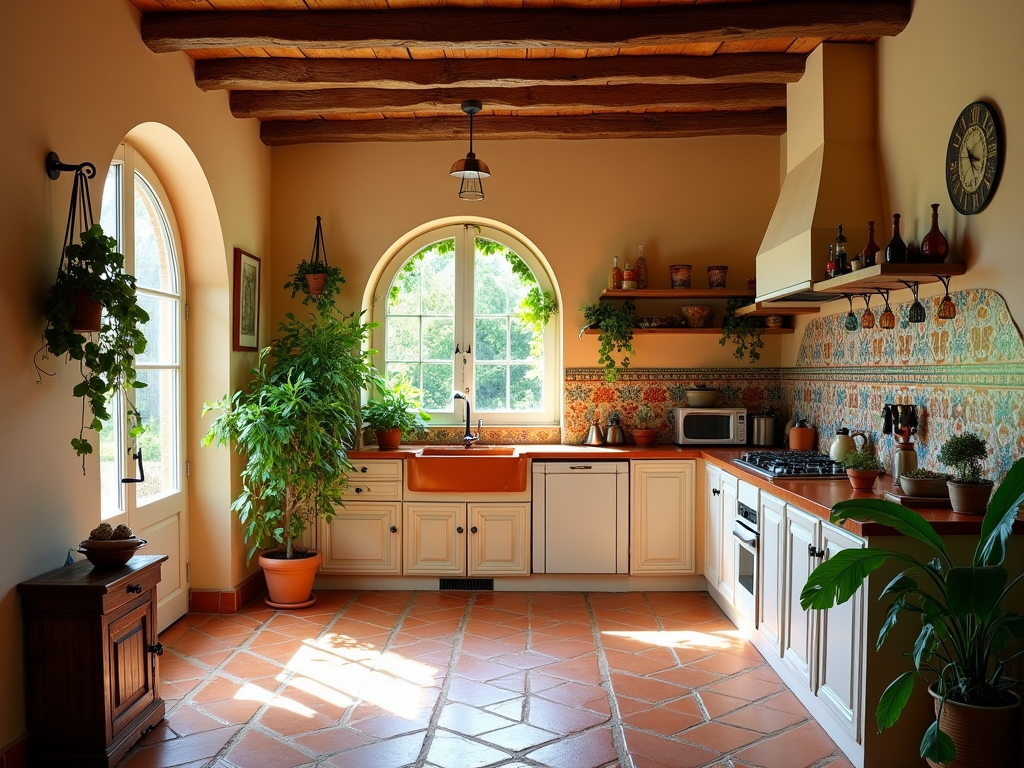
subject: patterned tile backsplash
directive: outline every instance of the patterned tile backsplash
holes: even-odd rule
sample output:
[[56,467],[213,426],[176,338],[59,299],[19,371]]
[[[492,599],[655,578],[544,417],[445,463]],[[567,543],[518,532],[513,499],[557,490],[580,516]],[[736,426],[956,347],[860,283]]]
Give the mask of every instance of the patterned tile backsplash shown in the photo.
[[[605,382],[603,368],[571,368],[564,371],[564,427],[484,427],[485,443],[582,443],[595,414],[604,425],[610,412],[619,411],[628,443],[638,407],[647,403],[655,413],[660,443],[673,440],[668,409],[686,405],[685,390],[699,384],[719,390],[718,406],[746,407],[751,414],[775,410],[785,418],[799,414],[819,431],[819,450],[826,453],[839,426],[864,431],[891,473],[894,461],[892,437],[881,433],[884,403],[916,404],[921,424],[916,439],[920,467],[942,470],[934,458],[947,436],[971,430],[987,440],[991,454],[985,472],[1000,480],[1014,460],[1024,456],[1024,342],[1001,296],[991,290],[968,290],[951,294],[958,311],[953,321],[936,319],[940,298],[924,299],[928,320],[918,325],[905,320],[909,303],[893,305],[898,328],[846,331],[846,312],[810,320],[803,334],[795,368],[729,368],[625,369],[614,384]],[[465,429],[432,426],[413,443],[459,443]]]

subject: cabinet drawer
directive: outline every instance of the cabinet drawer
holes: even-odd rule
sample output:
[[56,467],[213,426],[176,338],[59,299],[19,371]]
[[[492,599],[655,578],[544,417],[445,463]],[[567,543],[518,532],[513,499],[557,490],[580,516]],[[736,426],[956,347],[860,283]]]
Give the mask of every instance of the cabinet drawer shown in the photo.
[[354,500],[402,500],[403,462],[399,460],[368,460],[354,463],[354,468],[349,477],[350,484],[343,498],[347,501]]

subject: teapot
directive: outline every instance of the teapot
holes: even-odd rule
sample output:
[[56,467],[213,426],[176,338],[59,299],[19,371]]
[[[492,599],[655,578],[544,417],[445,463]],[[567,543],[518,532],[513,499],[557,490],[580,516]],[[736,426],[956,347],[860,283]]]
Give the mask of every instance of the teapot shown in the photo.
[[[865,448],[867,444],[867,436],[862,432],[858,431],[851,433],[848,428],[838,428],[836,431],[836,437],[830,448],[829,454],[830,458],[836,461],[841,461],[846,454],[853,450],[861,450]],[[856,442],[857,437],[861,438],[862,442],[858,445]]]

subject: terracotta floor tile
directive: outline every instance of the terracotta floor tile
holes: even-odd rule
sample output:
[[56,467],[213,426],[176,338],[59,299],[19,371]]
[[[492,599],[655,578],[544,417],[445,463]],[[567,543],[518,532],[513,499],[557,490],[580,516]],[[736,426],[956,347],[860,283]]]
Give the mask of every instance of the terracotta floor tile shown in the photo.
[[488,712],[492,712],[513,721],[522,722],[524,715],[524,709],[526,702],[526,697],[517,697],[507,701],[485,706],[483,709]]
[[749,702],[743,699],[724,695],[708,691],[701,691],[697,693],[708,713],[712,718],[716,718],[747,705]]
[[279,633],[273,630],[265,629],[254,637],[248,648],[254,651],[271,645],[288,642],[301,642],[301,639],[297,640],[292,636]]
[[533,726],[564,735],[579,732],[597,725],[607,722],[607,718],[588,710],[575,708],[548,701],[539,697],[529,697],[528,705],[529,711],[527,722]]
[[471,680],[456,678],[452,682],[449,692],[449,699],[476,706],[483,706],[507,700],[515,697],[515,693],[504,689]]
[[264,702],[258,699],[232,699],[221,700],[208,702],[198,705],[203,711],[229,724],[243,724],[249,722],[262,707]]
[[595,652],[595,646],[592,641],[580,639],[553,640],[535,640],[532,646],[534,651],[556,659],[567,660]]
[[559,621],[555,623],[550,623],[543,627],[534,628],[535,635],[543,635],[547,637],[561,639],[590,638],[592,633],[588,619],[587,623],[568,623],[563,621]]
[[513,725],[486,733],[481,738],[510,752],[521,752],[559,738],[558,734],[522,723]]
[[166,717],[165,721],[175,733],[181,736],[185,736],[200,732],[218,729],[224,727],[225,723],[221,722],[193,707],[186,705],[180,707]]
[[577,682],[596,684],[601,682],[601,675],[599,670],[597,656],[592,654],[550,664],[542,668],[543,674]]
[[652,649],[654,650],[637,653],[629,653],[613,650],[606,650],[605,655],[611,670],[631,673],[637,675],[647,675],[667,669],[675,667],[675,661],[668,649]]
[[210,653],[189,657],[196,663],[212,668],[217,668],[230,656],[236,651],[230,649],[217,652]]
[[216,638],[197,630],[191,630],[173,643],[172,647],[180,653],[189,656],[194,656],[219,651],[233,650],[232,646]]
[[657,707],[623,716],[623,722],[631,727],[642,730],[652,731],[666,736],[670,736],[686,729],[704,722],[703,718],[699,713],[693,714],[684,713],[661,707]]
[[548,700],[571,706],[580,706],[596,700],[607,700],[608,693],[598,685],[589,685],[573,682],[560,682],[560,684],[541,691],[534,691],[538,695]]
[[503,639],[495,639],[470,635],[463,637],[461,648],[463,652],[472,654],[483,659],[495,659],[502,656],[519,653],[525,651],[525,645],[507,642]]
[[[759,667],[759,663],[752,659],[725,653],[714,655],[688,665],[690,668],[725,675],[732,675],[749,670],[748,674],[753,676],[754,668]],[[764,681],[763,677],[756,678]]]
[[756,701],[765,697],[785,690],[785,686],[781,683],[773,683],[742,675],[710,686],[709,690],[713,692],[745,699],[749,701]]
[[764,706],[790,713],[806,719],[810,716],[807,710],[795,695],[790,691],[786,690],[780,694],[760,703]]
[[232,746],[225,756],[227,761],[241,768],[290,768],[310,762],[309,756],[278,740],[254,730],[250,730],[243,735],[241,739]]
[[543,764],[560,768],[595,768],[602,767],[617,759],[610,728],[594,729],[582,735],[562,740],[529,753],[529,758]]
[[259,724],[283,736],[293,736],[307,733],[329,727],[337,724],[337,720],[321,713],[302,707],[302,711],[297,711],[281,706],[269,706],[259,719]]
[[692,768],[705,765],[717,757],[719,753],[705,748],[686,744],[663,737],[645,733],[632,728],[625,728],[625,741],[629,753],[634,756],[634,761],[639,765],[637,758],[645,758],[668,768]]
[[335,726],[295,738],[294,743],[319,755],[326,755],[353,749],[372,742],[368,737],[350,728],[339,726]]
[[390,714],[385,714],[360,720],[351,726],[360,732],[378,738],[388,738],[418,732],[424,729],[428,723],[428,716],[425,712],[422,717],[412,720]]
[[229,726],[220,729],[202,732],[192,735],[164,741],[131,753],[126,761],[121,763],[120,768],[164,768],[168,766],[177,766],[187,762],[212,758],[239,730],[239,726]]
[[201,684],[203,683],[203,679],[186,680],[175,682],[171,682],[163,679],[161,674],[160,687],[160,692],[161,696],[165,701],[181,699]]
[[487,732],[505,728],[513,724],[509,719],[485,710],[459,703],[453,703],[445,706],[442,710],[438,725],[453,732],[474,736]]
[[552,663],[555,659],[550,656],[532,651],[522,651],[517,653],[509,654],[498,657],[494,660],[498,663],[518,669],[527,670],[538,668]]
[[768,768],[807,768],[827,756],[834,753],[838,755],[838,749],[816,722],[811,721],[792,730],[770,737],[755,745],[736,753],[737,758]]
[[440,730],[434,736],[426,760],[440,768],[479,768],[509,757],[508,753],[486,745],[478,743],[458,734]]
[[654,679],[616,673],[611,673],[612,688],[616,695],[623,695],[652,703],[656,703],[682,697],[690,693],[689,689]]
[[240,678],[275,676],[285,671],[282,666],[243,650],[223,666],[223,671]]
[[680,739],[722,753],[730,752],[762,738],[763,734],[756,732],[716,722],[711,722],[697,725],[676,736]]
[[771,707],[770,701],[763,705],[752,704],[718,718],[720,722],[764,733],[771,733],[794,725],[802,721],[804,717]]
[[327,764],[341,768],[374,768],[388,766],[404,766],[416,760],[422,747],[425,731],[399,737],[349,750],[329,759]]
[[666,682],[690,688],[696,688],[713,684],[721,680],[723,676],[687,666],[664,670],[653,674],[652,678]]
[[455,674],[461,677],[479,681],[491,680],[503,677],[515,671],[513,667],[480,659],[467,654],[460,656],[455,666]]
[[507,638],[512,635],[519,635],[521,628],[506,626],[489,622],[475,622],[471,620],[465,627],[465,634],[493,639]]

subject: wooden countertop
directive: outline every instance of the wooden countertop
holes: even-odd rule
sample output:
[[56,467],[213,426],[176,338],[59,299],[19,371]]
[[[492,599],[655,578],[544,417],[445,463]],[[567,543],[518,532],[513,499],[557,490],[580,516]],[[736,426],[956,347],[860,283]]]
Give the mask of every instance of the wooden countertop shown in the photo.
[[[838,502],[853,499],[882,499],[885,491],[892,489],[892,478],[888,475],[879,476],[872,491],[855,492],[847,479],[768,479],[750,472],[732,462],[752,448],[748,447],[681,447],[670,444],[656,444],[645,448],[632,445],[596,447],[561,444],[525,444],[515,446],[521,456],[535,460],[588,460],[703,459],[770,494],[807,512],[828,520],[831,507]],[[980,532],[982,516],[956,514],[949,508],[914,507],[941,535],[976,535]],[[411,445],[388,451],[374,449],[349,452],[349,459],[405,459],[423,446]],[[899,535],[893,529],[879,524],[848,521],[843,526],[858,536]],[[1012,532],[1016,535],[1024,535],[1024,519],[1018,519]]]

